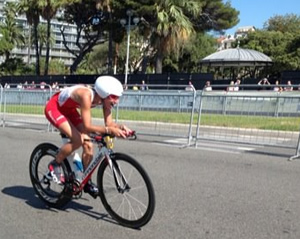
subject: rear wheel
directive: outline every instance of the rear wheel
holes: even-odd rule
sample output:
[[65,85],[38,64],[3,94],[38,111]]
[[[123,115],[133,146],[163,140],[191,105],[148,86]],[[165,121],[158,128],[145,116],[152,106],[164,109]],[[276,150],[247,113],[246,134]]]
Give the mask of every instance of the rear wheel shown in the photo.
[[[113,172],[108,164],[108,160],[104,159],[101,163],[99,167],[97,178],[99,190],[99,195],[106,210],[116,221],[125,226],[133,228],[138,228],[148,223],[153,215],[155,207],[155,195],[151,181],[148,175],[142,166],[134,159],[124,154],[117,153],[111,155],[113,166]],[[115,182],[118,181],[120,186],[118,189]],[[124,177],[124,181],[122,177]]]
[[53,207],[59,208],[64,206],[71,200],[72,196],[72,184],[69,180],[70,171],[69,167],[64,161],[61,165],[61,169],[63,173],[64,183],[60,184],[56,183],[52,180],[45,176],[48,174],[48,166],[50,162],[54,160],[58,150],[58,147],[52,144],[44,143],[37,146],[33,151],[30,158],[30,162],[29,167],[30,177],[33,187],[39,198],[45,202],[48,206]]

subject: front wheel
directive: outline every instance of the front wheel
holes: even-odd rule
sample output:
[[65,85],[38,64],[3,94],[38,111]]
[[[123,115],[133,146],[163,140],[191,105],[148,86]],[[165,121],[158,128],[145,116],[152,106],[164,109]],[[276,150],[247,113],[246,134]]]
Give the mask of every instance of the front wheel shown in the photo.
[[30,177],[33,187],[39,198],[45,202],[49,206],[58,208],[62,207],[70,201],[72,196],[72,184],[68,182],[68,177],[70,170],[68,165],[63,162],[61,165],[65,181],[64,183],[59,185],[52,180],[48,179],[46,175],[47,175],[48,171],[48,166],[51,161],[55,159],[56,154],[58,150],[58,147],[52,144],[46,143],[42,143],[35,148],[31,154],[29,167]]
[[112,168],[108,165],[109,159],[104,159],[100,164],[98,172],[97,179],[99,190],[99,195],[104,206],[107,211],[116,221],[125,226],[133,228],[139,228],[149,222],[153,215],[155,207],[155,193],[150,178],[142,166],[135,160],[131,157],[127,155],[119,153],[116,153],[111,155]]

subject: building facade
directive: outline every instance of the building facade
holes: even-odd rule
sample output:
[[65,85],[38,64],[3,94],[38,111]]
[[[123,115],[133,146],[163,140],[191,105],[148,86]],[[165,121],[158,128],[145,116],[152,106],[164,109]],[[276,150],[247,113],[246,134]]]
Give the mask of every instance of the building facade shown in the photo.
[[236,42],[239,38],[243,38],[247,36],[250,32],[254,32],[256,30],[254,26],[242,26],[237,29],[234,35],[232,35],[222,36],[217,39],[218,49],[218,51],[232,48],[232,44]]
[[[53,59],[63,61],[66,66],[69,66],[73,63],[75,56],[68,52],[65,47],[63,43],[63,38],[61,32],[61,30],[63,27],[66,43],[71,50],[78,51],[78,47],[76,45],[77,34],[77,30],[76,25],[69,24],[65,22],[58,21],[58,17],[63,13],[59,10],[57,13],[57,17],[51,21],[51,33],[54,40],[54,44],[50,47],[50,60]],[[27,43],[27,46],[25,45],[21,47],[14,48],[10,55],[13,57],[20,57],[27,63],[36,63],[35,49],[34,44]],[[31,39],[33,37],[28,34],[31,32],[31,27],[28,23],[25,15],[21,15],[16,17],[17,24],[23,29],[24,36],[28,38],[25,42],[32,42]],[[0,0],[0,21],[3,22],[5,18],[3,8],[7,2],[15,2],[19,0]],[[40,57],[45,57],[46,53],[45,45],[41,53]],[[40,24],[47,24],[43,18],[40,18]],[[3,62],[4,59],[0,57],[0,62]],[[81,38],[82,42],[84,40]]]

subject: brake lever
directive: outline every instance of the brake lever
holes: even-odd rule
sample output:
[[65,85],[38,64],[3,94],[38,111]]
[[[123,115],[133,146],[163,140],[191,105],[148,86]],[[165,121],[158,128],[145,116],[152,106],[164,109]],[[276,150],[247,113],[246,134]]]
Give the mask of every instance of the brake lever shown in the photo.
[[128,132],[127,139],[132,140],[136,140],[137,138],[136,132],[135,131],[131,131],[129,134]]

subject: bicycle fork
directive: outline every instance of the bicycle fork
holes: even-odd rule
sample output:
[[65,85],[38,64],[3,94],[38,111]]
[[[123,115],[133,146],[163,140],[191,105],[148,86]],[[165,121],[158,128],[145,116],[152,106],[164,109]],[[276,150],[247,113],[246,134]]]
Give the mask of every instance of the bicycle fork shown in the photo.
[[113,175],[117,190],[118,190],[118,192],[123,194],[125,192],[130,190],[130,187],[121,169],[116,161],[111,158],[107,153],[105,156],[109,166]]

